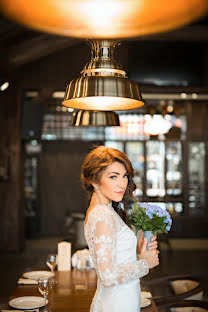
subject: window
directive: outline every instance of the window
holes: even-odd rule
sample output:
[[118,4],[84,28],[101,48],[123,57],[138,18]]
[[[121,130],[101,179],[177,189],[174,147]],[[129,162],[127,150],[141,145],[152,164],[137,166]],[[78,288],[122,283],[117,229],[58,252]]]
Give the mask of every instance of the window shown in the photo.
[[205,206],[205,144],[202,142],[191,142],[193,143],[189,143],[189,160],[188,164],[189,180],[189,211],[190,215],[203,215]]

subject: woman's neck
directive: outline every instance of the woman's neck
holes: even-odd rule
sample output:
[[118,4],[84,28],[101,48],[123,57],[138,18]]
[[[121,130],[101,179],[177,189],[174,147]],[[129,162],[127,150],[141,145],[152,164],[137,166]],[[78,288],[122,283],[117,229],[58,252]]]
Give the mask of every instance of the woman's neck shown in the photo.
[[101,204],[102,205],[109,205],[111,203],[110,199],[107,198],[98,192],[97,194],[97,192],[93,192],[90,203],[90,207],[92,207],[92,208],[97,205]]

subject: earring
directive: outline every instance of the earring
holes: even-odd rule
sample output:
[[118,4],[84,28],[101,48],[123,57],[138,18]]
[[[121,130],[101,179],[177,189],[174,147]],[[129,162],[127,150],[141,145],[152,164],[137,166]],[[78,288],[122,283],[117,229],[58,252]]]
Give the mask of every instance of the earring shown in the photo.
[[95,188],[97,192],[99,188],[98,187],[97,185]]

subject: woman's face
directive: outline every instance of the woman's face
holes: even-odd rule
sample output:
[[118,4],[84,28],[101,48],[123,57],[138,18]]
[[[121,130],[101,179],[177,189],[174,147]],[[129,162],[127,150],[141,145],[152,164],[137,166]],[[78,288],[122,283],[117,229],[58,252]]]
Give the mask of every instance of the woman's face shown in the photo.
[[[98,184],[93,185],[95,188],[97,195],[99,198],[102,204],[108,204],[112,201],[119,202],[122,200],[128,184],[128,176],[127,171],[125,167],[122,163],[118,162],[113,162],[111,165],[107,166],[105,170],[103,172],[100,179],[100,183],[97,185]],[[98,190],[96,190],[96,187],[98,187]]]

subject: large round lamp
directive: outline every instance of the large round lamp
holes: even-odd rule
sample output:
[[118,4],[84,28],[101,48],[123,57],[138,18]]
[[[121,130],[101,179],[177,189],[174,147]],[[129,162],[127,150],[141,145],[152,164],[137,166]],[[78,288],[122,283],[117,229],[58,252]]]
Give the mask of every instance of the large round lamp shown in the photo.
[[208,9],[208,0],[176,0],[172,1],[162,0],[34,0],[0,0],[1,11],[7,16],[27,26],[43,31],[66,36],[84,38],[119,38],[136,37],[170,30],[186,24],[205,14]]

